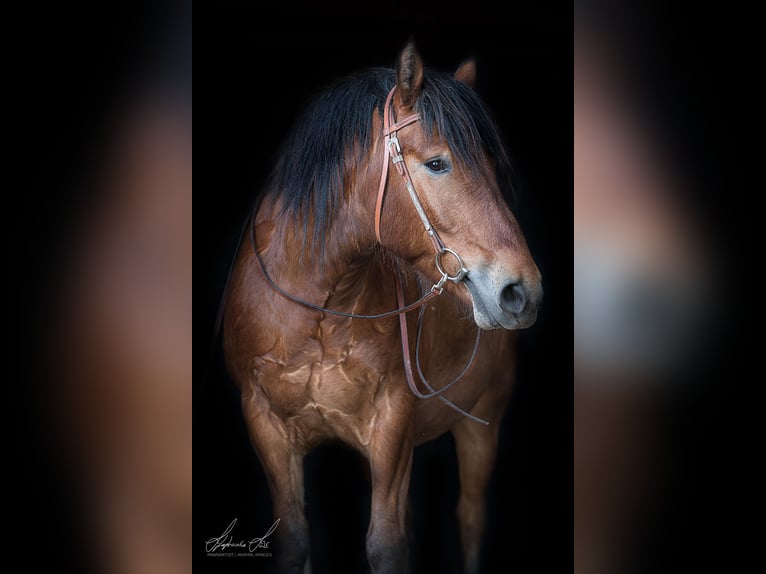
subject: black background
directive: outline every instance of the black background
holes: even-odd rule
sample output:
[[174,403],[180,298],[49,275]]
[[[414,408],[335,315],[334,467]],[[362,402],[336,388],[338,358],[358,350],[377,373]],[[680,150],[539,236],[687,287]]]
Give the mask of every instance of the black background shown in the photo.
[[[446,14],[438,8],[402,13],[385,5],[352,21],[288,17],[240,21],[228,17],[205,23],[204,29],[216,37],[214,66],[205,54],[205,85],[214,86],[197,105],[216,112],[197,120],[205,139],[197,139],[197,155],[215,167],[213,179],[200,186],[195,175],[195,352],[198,374],[204,370],[215,311],[241,223],[272,164],[279,143],[309,97],[334,79],[371,66],[391,66],[408,39],[413,38],[427,66],[451,72],[470,55],[478,59],[478,90],[492,110],[505,137],[516,172],[516,197],[512,204],[543,276],[546,297],[537,324],[522,336],[519,374],[508,415],[502,424],[499,458],[489,495],[490,519],[486,540],[487,572],[563,572],[571,570],[571,439],[572,417],[571,358],[571,233],[572,227],[571,170],[571,19],[567,10],[558,18],[543,8],[515,8],[506,12]],[[206,382],[195,380],[194,459],[194,505],[195,568],[209,572],[260,571],[269,559],[206,559],[203,541],[220,533],[235,516],[239,519],[238,532],[256,534],[270,525],[271,510],[265,478],[249,443],[239,407],[238,394],[222,368],[220,353]],[[369,489],[361,459],[346,450],[326,447],[309,456],[306,462],[307,512],[311,529],[313,566],[315,572],[365,572],[364,540],[369,514]],[[416,450],[411,489],[416,537],[412,549],[415,572],[460,572],[460,550],[454,511],[457,500],[457,473],[453,441],[449,435]],[[267,38],[265,29],[280,31]]]

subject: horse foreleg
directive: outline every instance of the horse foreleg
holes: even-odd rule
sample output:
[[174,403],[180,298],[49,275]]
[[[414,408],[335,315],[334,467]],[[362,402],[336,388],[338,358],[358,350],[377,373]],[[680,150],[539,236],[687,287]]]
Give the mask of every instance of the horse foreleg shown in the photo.
[[243,391],[242,406],[251,440],[266,474],[272,498],[274,520],[281,520],[274,534],[277,546],[274,553],[278,572],[290,574],[307,574],[311,571],[308,563],[309,543],[309,532],[304,510],[303,451],[291,443],[284,423],[272,413],[267,397],[254,385],[249,389]]
[[373,574],[403,574],[410,571],[406,523],[406,513],[413,449],[411,425],[411,405],[410,396],[405,399],[386,401],[386,405],[379,410],[368,452],[372,481],[371,517],[366,542],[368,560]]
[[452,429],[455,440],[459,466],[460,494],[457,508],[465,570],[465,574],[478,574],[480,570],[480,549],[486,521],[486,488],[492,473],[496,458],[499,421],[486,427],[469,420],[463,420]]

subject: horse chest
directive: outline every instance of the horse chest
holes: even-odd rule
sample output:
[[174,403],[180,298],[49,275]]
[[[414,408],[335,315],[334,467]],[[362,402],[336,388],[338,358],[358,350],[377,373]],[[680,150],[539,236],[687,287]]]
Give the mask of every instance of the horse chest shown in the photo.
[[309,444],[331,437],[337,437],[359,446],[366,446],[377,415],[376,400],[392,379],[392,374],[401,363],[401,355],[382,352],[381,347],[392,348],[392,342],[382,345],[380,337],[365,336],[350,329],[332,328],[325,325],[308,336],[286,333],[282,344],[276,346],[269,352],[254,358],[255,383],[262,389],[269,402],[269,408],[280,415],[281,419]]
[[[279,413],[291,428],[309,444],[320,442],[327,438],[339,438],[364,449],[367,445],[381,408],[392,394],[411,397],[404,376],[398,329],[370,332],[372,323],[364,323],[362,328],[332,327],[318,328],[311,337],[286,338],[285,348],[291,351],[280,361],[259,358],[259,383],[271,400],[271,409]],[[443,327],[440,320],[434,320],[426,331],[421,356],[423,367],[437,389],[462,369],[469,351],[463,343],[465,339],[455,328],[455,321],[450,321],[453,331],[449,336],[435,334]],[[413,398],[410,404],[416,404],[410,415],[415,418],[416,443],[425,442],[447,431],[460,419],[460,415],[441,404],[437,399],[417,400]],[[474,370],[467,378],[447,393],[448,397],[470,408],[484,391],[488,377],[487,369],[492,337],[487,337]]]

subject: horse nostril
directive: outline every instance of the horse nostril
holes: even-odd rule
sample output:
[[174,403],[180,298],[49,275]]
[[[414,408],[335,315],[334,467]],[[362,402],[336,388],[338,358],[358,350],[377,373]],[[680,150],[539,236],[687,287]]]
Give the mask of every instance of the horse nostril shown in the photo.
[[520,283],[508,283],[502,290],[500,296],[500,308],[505,312],[517,314],[521,312],[525,308],[528,298],[528,293],[526,288]]

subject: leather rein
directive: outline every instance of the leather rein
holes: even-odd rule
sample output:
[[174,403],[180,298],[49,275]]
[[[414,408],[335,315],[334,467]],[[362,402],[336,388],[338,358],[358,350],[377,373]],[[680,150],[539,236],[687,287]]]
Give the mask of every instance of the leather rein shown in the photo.
[[[434,248],[436,268],[442,277],[426,293],[413,303],[405,304],[403,281],[400,268],[395,267],[397,300],[398,308],[386,312],[368,315],[343,312],[322,307],[287,292],[274,282],[267,271],[256,242],[255,233],[255,218],[258,206],[254,209],[250,224],[250,240],[259,270],[271,289],[288,300],[314,310],[333,315],[351,318],[368,319],[380,319],[398,315],[404,368],[408,386],[413,395],[420,399],[437,397],[449,407],[467,418],[487,426],[489,422],[472,415],[442,395],[464,378],[472,370],[478,351],[481,331],[478,327],[472,352],[467,364],[451,382],[437,390],[430,385],[422,371],[419,354],[423,320],[427,301],[442,294],[446,281],[460,283],[468,273],[460,256],[453,250],[445,246],[425,211],[414,187],[401,151],[398,135],[399,130],[420,120],[419,114],[412,114],[396,122],[392,104],[396,86],[387,94],[383,115],[383,124],[384,149],[381,176],[377,194],[374,221],[376,241],[383,246],[381,235],[381,222],[383,203],[388,179],[389,163],[393,164],[402,178],[413,205]],[[422,393],[415,382],[410,353],[406,313],[420,307],[418,319],[415,354],[418,377],[428,392]],[[457,261],[458,271],[451,276],[443,267],[441,259],[445,254],[451,255]]]

